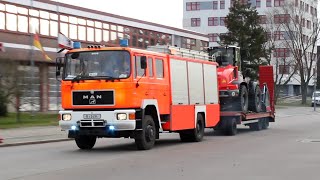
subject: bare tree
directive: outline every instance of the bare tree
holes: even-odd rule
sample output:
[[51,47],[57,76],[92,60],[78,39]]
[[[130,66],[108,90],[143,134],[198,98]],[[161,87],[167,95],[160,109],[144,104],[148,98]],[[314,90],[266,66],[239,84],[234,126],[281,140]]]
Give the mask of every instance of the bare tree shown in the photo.
[[16,117],[17,122],[20,122],[20,111],[22,106],[26,104],[30,104],[30,100],[25,98],[24,99],[24,94],[28,89],[32,90],[29,84],[26,79],[26,73],[28,72],[24,72],[18,69],[23,65],[19,62],[15,61],[11,59],[2,59],[0,62],[0,70],[1,74],[0,85],[0,89],[3,94],[5,98],[6,106],[11,105],[14,107],[17,114],[17,119]]
[[[285,38],[276,44],[280,47],[280,46],[284,47],[288,49],[292,55],[292,59],[286,61],[293,69],[292,74],[289,75],[290,79],[288,78],[286,83],[288,83],[292,78],[297,80],[301,85],[302,104],[306,104],[308,86],[315,73],[313,70],[317,60],[316,51],[317,53],[317,46],[316,42],[319,37],[319,31],[318,20],[316,16],[309,14],[310,10],[303,5],[305,4],[295,4],[291,1],[292,2],[287,2],[283,6],[274,8],[270,13],[271,17],[273,16],[274,21],[274,25],[278,26],[278,30],[284,32]],[[314,7],[313,13],[317,13]],[[309,6],[315,7],[315,5],[311,4]]]

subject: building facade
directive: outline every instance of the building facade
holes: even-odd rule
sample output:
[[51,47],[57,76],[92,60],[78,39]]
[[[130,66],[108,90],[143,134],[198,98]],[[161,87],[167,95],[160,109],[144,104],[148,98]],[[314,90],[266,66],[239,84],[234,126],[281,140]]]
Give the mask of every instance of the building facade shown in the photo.
[[[80,41],[84,46],[93,45],[118,46],[120,39],[128,39],[130,47],[145,49],[148,45],[175,45],[180,47],[197,50],[201,50],[208,45],[208,38],[206,34],[199,33],[191,31],[162,25],[107,13],[48,0],[0,0],[0,40],[4,50],[0,54],[0,62],[19,62],[19,66],[14,70],[22,76],[17,78],[22,79],[21,94],[16,100],[21,105],[20,109],[24,111],[34,110],[43,111],[57,110],[61,109],[60,104],[60,90],[59,83],[55,78],[55,58],[63,55],[56,52],[59,52],[57,39],[59,31],[74,41]],[[34,35],[37,31],[39,35],[40,41],[46,54],[53,60],[45,60],[41,52],[33,46]],[[0,66],[0,77],[5,77],[6,68]]]
[[[293,66],[283,63],[290,61],[293,57],[293,53],[284,44],[284,40],[288,40],[289,36],[286,30],[282,28],[268,28],[273,30],[271,31],[267,30],[271,20],[275,26],[281,22],[294,22],[301,25],[303,29],[303,41],[307,41],[312,38],[312,34],[313,28],[317,26],[318,22],[317,15],[317,10],[318,0],[237,0],[241,3],[250,3],[252,7],[255,7],[260,17],[260,22],[263,27],[265,27],[269,37],[274,41],[275,47],[274,51],[272,54],[271,61],[275,68],[274,69],[278,75],[278,80],[280,83],[284,83],[290,75],[293,70]],[[225,24],[226,17],[235,0],[184,0],[183,3],[184,12],[183,19],[183,28],[208,34],[209,38],[209,46],[217,46],[219,41],[220,41],[219,36],[228,31]],[[282,90],[283,95],[293,96],[301,94],[300,85],[300,74],[294,74],[286,86]],[[315,56],[317,51],[309,48],[308,51],[311,56]],[[310,87],[309,95],[312,92],[313,77],[309,83]],[[299,14],[290,13],[293,8]],[[285,10],[286,5],[290,9]]]

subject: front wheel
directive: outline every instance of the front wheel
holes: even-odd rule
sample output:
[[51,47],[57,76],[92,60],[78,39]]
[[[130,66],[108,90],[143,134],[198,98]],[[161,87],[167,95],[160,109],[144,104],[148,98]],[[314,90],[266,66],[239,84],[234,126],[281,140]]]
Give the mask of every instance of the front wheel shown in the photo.
[[96,142],[96,137],[94,136],[86,136],[80,135],[82,136],[77,136],[75,139],[75,141],[77,145],[80,149],[86,149],[84,150],[92,149],[94,146]]
[[156,133],[157,133],[155,124],[151,115],[145,115],[145,117],[143,120],[142,125],[142,129],[141,131],[137,131],[135,137],[135,141],[136,145],[139,150],[148,150],[152,148],[154,146],[156,138]]

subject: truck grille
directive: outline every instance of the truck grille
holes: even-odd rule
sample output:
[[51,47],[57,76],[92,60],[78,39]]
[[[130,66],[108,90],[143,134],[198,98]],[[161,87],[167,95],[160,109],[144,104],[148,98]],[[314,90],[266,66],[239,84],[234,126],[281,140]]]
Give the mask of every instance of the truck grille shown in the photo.
[[114,105],[114,91],[110,90],[112,91],[73,91],[72,94],[72,98],[73,105]]
[[105,121],[103,120],[80,120],[80,127],[105,127]]

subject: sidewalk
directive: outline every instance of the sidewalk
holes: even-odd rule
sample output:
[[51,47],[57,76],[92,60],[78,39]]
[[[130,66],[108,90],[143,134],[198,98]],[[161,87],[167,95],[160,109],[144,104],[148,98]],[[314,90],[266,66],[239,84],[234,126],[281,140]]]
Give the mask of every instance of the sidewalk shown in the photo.
[[3,138],[2,143],[0,143],[0,147],[11,146],[23,145],[30,144],[35,144],[53,142],[64,141],[68,140],[66,132],[59,130],[61,129],[57,126],[43,126],[39,127],[30,127],[24,128],[4,129],[0,129],[0,138]]

